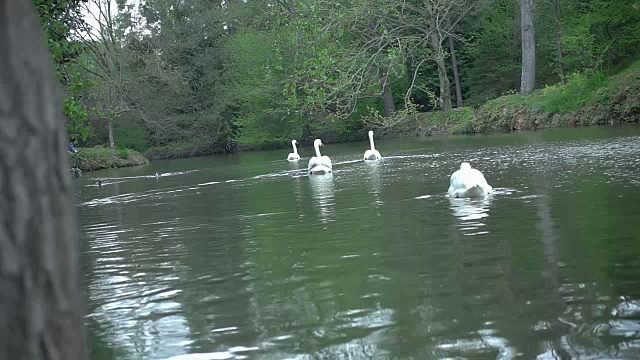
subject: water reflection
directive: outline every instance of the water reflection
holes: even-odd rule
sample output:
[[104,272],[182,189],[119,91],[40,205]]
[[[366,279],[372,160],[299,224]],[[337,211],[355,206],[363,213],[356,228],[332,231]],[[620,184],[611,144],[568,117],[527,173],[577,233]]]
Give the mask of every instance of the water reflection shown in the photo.
[[377,161],[366,161],[365,164],[368,172],[368,176],[367,181],[369,192],[373,195],[374,203],[378,208],[384,204],[381,199],[381,195],[383,186],[382,177],[383,167],[382,160]]
[[[161,346],[166,351],[179,351],[186,340],[185,335],[190,333],[185,320],[180,314],[182,305],[176,299],[180,297],[180,290],[173,289],[169,284],[177,279],[175,271],[179,268],[173,263],[166,266],[173,271],[174,275],[156,277],[153,284],[146,282],[146,274],[136,271],[135,259],[139,256],[140,249],[132,246],[137,239],[129,237],[130,230],[122,228],[120,224],[102,224],[85,228],[84,231],[94,244],[94,256],[99,256],[92,270],[93,280],[88,286],[91,293],[103,300],[93,304],[91,322],[105,333],[93,333],[97,341],[105,341],[117,344],[131,344],[139,354],[151,354],[157,352],[160,347],[159,338],[175,338],[177,342],[166,342]],[[129,261],[128,265],[113,266],[117,263],[125,263]],[[133,338],[130,334],[137,334]]]
[[477,332],[477,340],[457,340],[453,342],[440,344],[436,348],[444,352],[447,358],[465,358],[470,354],[491,354],[497,352],[495,359],[505,360],[514,358],[523,355],[521,354],[516,354],[515,349],[511,346],[509,346],[507,339],[495,335],[493,330],[482,330]]
[[[489,210],[494,196],[488,196],[481,199],[457,198],[449,198],[450,208],[454,216],[459,219],[459,226],[461,230],[478,230],[486,225],[486,219],[489,215]],[[466,234],[464,235],[475,235],[488,233],[485,231],[480,231]]]
[[301,159],[297,161],[287,161],[289,165],[289,168],[293,170],[306,170],[308,163],[308,162],[303,159]]
[[309,182],[311,187],[312,201],[319,211],[319,217],[324,224],[334,220],[335,214],[335,205],[334,176],[332,172],[324,175],[309,175]]

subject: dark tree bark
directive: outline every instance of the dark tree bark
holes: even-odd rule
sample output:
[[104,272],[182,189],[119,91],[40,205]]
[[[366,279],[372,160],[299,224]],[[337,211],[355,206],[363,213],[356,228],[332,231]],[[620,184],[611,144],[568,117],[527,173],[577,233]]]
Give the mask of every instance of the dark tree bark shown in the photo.
[[442,39],[438,31],[432,31],[430,35],[431,45],[434,52],[434,59],[437,65],[440,84],[440,104],[442,111],[448,111],[452,109],[451,98],[451,87],[446,68],[445,55],[442,45]]
[[390,117],[394,114],[396,110],[394,101],[389,83],[388,72],[380,71],[380,75],[382,84],[383,92],[382,94],[383,98],[383,117]]
[[460,80],[457,60],[454,41],[453,37],[450,34],[448,38],[450,48],[452,67],[454,77],[456,92],[457,106],[458,108],[463,107],[463,101],[461,85]]
[[533,18],[533,0],[520,0],[521,18],[522,53],[521,95],[529,95],[535,89],[535,75],[536,59],[535,48],[535,36]]
[[78,274],[76,227],[74,221],[70,175],[67,164],[66,137],[58,86],[53,75],[51,59],[44,47],[44,40],[31,0],[0,0],[0,354],[7,359],[49,360],[86,359],[84,312]]
[[560,15],[559,4],[558,0],[554,0],[554,12],[556,23],[556,31],[558,52],[559,74],[561,81],[562,85],[566,85],[566,81],[564,65],[563,47],[562,40],[562,33]]

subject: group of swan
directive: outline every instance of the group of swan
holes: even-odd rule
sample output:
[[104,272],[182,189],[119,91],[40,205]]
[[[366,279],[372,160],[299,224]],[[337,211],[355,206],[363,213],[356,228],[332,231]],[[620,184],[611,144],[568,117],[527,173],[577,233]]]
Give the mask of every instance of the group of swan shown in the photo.
[[[473,169],[468,162],[463,162],[458,170],[451,175],[448,196],[452,198],[471,198],[484,197],[494,190],[487,182],[483,174],[478,169]],[[308,165],[308,173],[314,175],[326,174],[332,172],[332,163],[330,157],[321,155],[320,150],[320,146],[324,146],[320,139],[315,139],[314,144],[315,156],[310,159]],[[375,148],[373,137],[373,131],[368,132],[371,149],[365,151],[363,160],[368,161],[380,160],[382,156]],[[292,139],[293,153],[288,154],[287,161],[297,161],[301,159],[297,151],[297,141]]]

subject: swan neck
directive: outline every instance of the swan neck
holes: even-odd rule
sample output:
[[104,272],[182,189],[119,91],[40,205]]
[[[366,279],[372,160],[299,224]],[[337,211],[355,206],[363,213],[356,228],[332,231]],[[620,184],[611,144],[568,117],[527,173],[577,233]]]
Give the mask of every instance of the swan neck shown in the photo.
[[296,143],[294,142],[292,142],[293,150],[294,153],[297,154],[298,154],[297,149]]
[[371,149],[371,150],[375,150],[374,140],[373,138],[373,134],[369,134],[369,138]]
[[320,144],[316,143],[314,144],[315,152],[315,153],[317,157],[321,157],[320,148],[319,150],[319,145]]

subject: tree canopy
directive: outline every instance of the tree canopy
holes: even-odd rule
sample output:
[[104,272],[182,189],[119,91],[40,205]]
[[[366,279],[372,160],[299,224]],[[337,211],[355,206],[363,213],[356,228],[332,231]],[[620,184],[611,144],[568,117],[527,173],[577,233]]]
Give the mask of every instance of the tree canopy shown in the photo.
[[[561,76],[582,73],[614,73],[639,57],[640,9],[635,1],[522,0],[533,8],[531,25],[521,26],[521,6],[516,0],[431,0],[427,1],[367,0],[330,1],[324,0],[227,0],[223,1],[189,0],[179,2],[164,0],[117,1],[103,0],[33,0],[39,10],[61,83],[66,90],[65,111],[71,135],[89,145],[110,143],[140,150],[156,147],[206,149],[210,151],[232,151],[237,143],[256,145],[283,144],[293,138],[305,141],[320,135],[337,141],[363,137],[365,128],[383,123],[385,119],[419,111],[449,111],[455,104],[475,106],[502,95],[519,92],[523,75],[528,73],[527,87],[560,83]],[[535,51],[534,69],[523,71],[523,48]],[[523,28],[535,29],[522,47]]]

